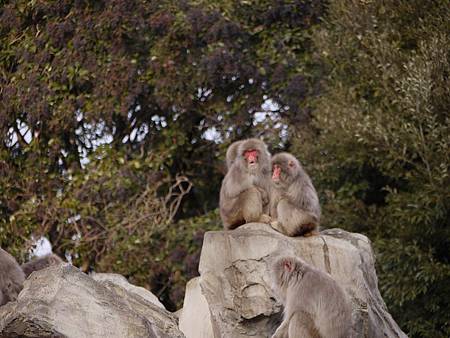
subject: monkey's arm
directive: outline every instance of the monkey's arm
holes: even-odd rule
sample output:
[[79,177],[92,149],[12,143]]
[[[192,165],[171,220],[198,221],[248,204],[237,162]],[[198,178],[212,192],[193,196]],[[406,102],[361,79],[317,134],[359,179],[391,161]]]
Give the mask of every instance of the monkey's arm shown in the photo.
[[247,190],[253,186],[252,181],[247,175],[240,175],[239,172],[233,170],[229,173],[228,173],[224,179],[223,185],[224,195],[228,198],[237,198],[243,191]]

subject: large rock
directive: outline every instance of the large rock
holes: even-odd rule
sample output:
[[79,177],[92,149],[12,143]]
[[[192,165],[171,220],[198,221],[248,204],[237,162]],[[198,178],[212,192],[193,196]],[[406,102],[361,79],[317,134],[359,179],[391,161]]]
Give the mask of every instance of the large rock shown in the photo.
[[[289,255],[302,257],[305,261],[330,274],[347,292],[351,298],[353,306],[353,325],[354,337],[374,338],[383,337],[406,337],[388,312],[377,286],[377,278],[374,266],[374,256],[370,242],[365,236],[334,229],[322,232],[319,236],[290,238],[275,231],[267,225],[254,223],[242,226],[232,231],[206,232],[200,262],[200,283],[202,292],[208,303],[215,337],[231,337],[235,338],[252,337],[269,337],[279,324],[281,316],[281,305],[275,301],[270,286],[269,267],[275,257]],[[182,315],[188,316],[185,308]]]
[[66,264],[35,272],[25,281],[24,287],[16,302],[11,302],[0,308],[0,337],[74,337],[79,338],[98,337],[185,337],[177,327],[177,321],[170,313],[141,296],[131,292],[118,285],[106,285],[97,281],[70,265]]

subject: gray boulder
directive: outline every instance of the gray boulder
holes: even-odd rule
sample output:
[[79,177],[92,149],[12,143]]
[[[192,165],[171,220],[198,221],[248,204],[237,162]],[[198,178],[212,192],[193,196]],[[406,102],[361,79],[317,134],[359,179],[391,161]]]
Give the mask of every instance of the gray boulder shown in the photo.
[[124,289],[128,292],[138,296],[150,302],[163,309],[165,309],[164,305],[163,305],[155,295],[146,289],[129,283],[125,277],[119,274],[111,273],[91,273],[90,276],[96,281],[101,283],[107,287],[112,289],[119,293],[122,293],[122,289]]
[[[194,314],[186,313],[193,306],[184,306],[182,315],[191,319],[190,326],[202,331],[211,326],[215,337],[231,337],[235,338],[254,337],[270,337],[280,323],[282,306],[274,298],[270,285],[269,267],[274,258],[281,256],[297,256],[316,267],[330,274],[346,291],[350,297],[353,305],[352,324],[355,337],[373,338],[384,337],[406,337],[388,312],[377,286],[377,278],[374,265],[375,259],[370,242],[365,236],[336,229],[321,232],[319,236],[291,238],[276,232],[269,225],[252,223],[240,227],[232,231],[218,231],[206,233],[202,250],[199,269],[201,290],[209,308],[211,323],[205,323],[205,316],[196,322]],[[188,302],[202,304],[201,300],[192,300]],[[187,338],[195,336],[186,333]]]
[[0,337],[72,337],[76,338],[105,337],[185,337],[178,329],[177,321],[172,314],[139,295],[128,291],[124,288],[117,284],[106,285],[102,282],[98,282],[69,264],[63,264],[35,272],[25,281],[24,287],[16,302],[11,302],[0,308]]

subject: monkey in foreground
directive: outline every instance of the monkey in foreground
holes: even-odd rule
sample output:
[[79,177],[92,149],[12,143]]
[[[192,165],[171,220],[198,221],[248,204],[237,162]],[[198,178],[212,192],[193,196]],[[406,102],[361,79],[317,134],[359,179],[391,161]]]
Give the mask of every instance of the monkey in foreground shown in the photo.
[[25,275],[21,268],[17,262],[14,257],[4,250],[0,248],[0,306],[4,305],[10,301],[16,300],[18,295],[23,287],[23,283],[25,279]]
[[310,178],[303,168],[298,160],[292,155],[288,153],[279,153],[272,157],[272,187],[270,197],[270,217],[275,220],[270,223],[274,229],[288,236],[296,236],[316,234],[320,220],[321,212],[318,196]]
[[238,150],[239,145],[243,142],[241,139],[240,141],[236,141],[231,144],[228,148],[226,154],[226,160],[227,170],[231,170],[230,169],[237,156]]
[[28,262],[21,265],[22,270],[25,274],[26,278],[33,272],[36,271],[41,270],[50,266],[53,265],[64,263],[64,261],[58,256],[54,254],[49,254],[41,257],[37,257]]
[[271,338],[351,338],[352,309],[345,291],[328,274],[317,269],[300,259],[293,257],[284,257],[276,260],[272,267],[272,276],[273,288],[277,298],[284,305],[284,319]]
[[[250,222],[259,222],[270,223],[270,217],[268,216],[270,179],[270,155],[264,142],[254,138],[240,141],[236,147],[236,156],[222,182],[219,205],[220,209],[220,215],[225,228],[229,230]],[[227,150],[227,161],[230,153],[230,159],[234,150]]]

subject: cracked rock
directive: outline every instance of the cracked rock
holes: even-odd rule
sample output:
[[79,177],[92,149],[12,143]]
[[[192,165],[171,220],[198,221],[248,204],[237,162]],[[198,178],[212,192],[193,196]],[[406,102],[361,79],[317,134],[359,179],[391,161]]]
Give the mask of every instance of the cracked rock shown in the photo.
[[[264,224],[250,223],[231,231],[218,231],[205,233],[199,268],[200,276],[201,297],[207,301],[203,303],[203,313],[209,308],[210,323],[204,318],[196,322],[194,314],[186,313],[186,309],[193,307],[185,303],[183,315],[193,319],[189,322],[191,328],[211,327],[215,337],[231,337],[235,338],[254,337],[270,337],[280,323],[282,307],[274,298],[270,285],[269,267],[274,259],[280,256],[297,256],[316,267],[327,272],[344,288],[351,299],[353,307],[352,322],[354,337],[374,338],[383,337],[406,337],[388,312],[377,286],[377,278],[374,265],[375,259],[370,242],[365,236],[336,229],[323,231],[317,236],[307,237],[286,237]],[[196,336],[185,333],[187,338]]]

